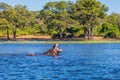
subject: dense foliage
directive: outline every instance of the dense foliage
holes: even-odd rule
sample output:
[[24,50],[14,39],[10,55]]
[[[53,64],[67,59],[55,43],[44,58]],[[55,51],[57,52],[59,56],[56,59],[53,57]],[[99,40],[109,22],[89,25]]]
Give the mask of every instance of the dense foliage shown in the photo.
[[44,8],[40,11],[29,11],[25,5],[17,5],[13,7],[5,3],[0,3],[0,37],[5,36],[8,38],[6,39],[10,39],[9,35],[13,35],[13,38],[16,39],[16,36],[23,35],[49,35],[53,37],[53,38],[57,38],[61,39],[64,38],[68,38],[83,37],[84,39],[88,38],[89,39],[93,39],[93,36],[102,36],[106,38],[120,38],[120,15],[115,13],[108,15],[105,13],[108,11],[108,7],[98,1],[94,0],[78,0],[74,3],[70,1],[69,1],[49,2],[45,4]]

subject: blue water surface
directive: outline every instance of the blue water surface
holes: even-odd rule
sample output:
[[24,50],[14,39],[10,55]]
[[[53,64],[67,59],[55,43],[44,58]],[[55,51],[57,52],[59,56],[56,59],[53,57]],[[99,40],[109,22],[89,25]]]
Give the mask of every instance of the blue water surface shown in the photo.
[[96,43],[92,44],[60,44],[59,47],[63,49],[63,51],[59,57],[43,56],[44,55],[36,56],[27,56],[27,54],[35,53],[36,54],[41,54],[53,46],[53,44],[29,44],[22,44],[24,43],[19,44],[7,43],[8,44],[3,43],[5,44],[0,44],[0,80],[120,80],[120,43],[111,43],[107,44],[103,43],[99,44]]

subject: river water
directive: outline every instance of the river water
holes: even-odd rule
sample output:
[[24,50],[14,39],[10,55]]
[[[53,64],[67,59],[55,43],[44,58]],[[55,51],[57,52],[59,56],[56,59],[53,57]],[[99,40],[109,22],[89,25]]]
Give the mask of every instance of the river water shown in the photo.
[[25,44],[21,43],[17,44],[11,43],[3,43],[5,44],[0,44],[0,80],[120,80],[120,43],[105,43],[81,44],[60,44],[59,47],[63,49],[63,52],[59,53],[62,54],[58,57],[44,56],[43,55],[39,56],[27,56],[25,55],[33,53],[37,54],[41,54],[53,46],[53,44],[29,44]]

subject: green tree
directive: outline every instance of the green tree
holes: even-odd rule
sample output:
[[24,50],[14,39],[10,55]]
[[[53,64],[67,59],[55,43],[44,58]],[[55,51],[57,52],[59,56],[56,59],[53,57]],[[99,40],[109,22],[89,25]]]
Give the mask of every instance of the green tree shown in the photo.
[[50,35],[52,32],[52,31],[56,31],[58,35],[58,36],[60,39],[63,38],[63,34],[66,32],[66,28],[69,27],[73,26],[75,22],[71,17],[71,8],[70,8],[72,5],[72,1],[71,4],[69,0],[69,2],[62,1],[58,2],[50,2],[46,4],[44,8],[41,12],[41,15],[43,19],[45,24],[48,26],[48,31]]
[[106,21],[107,22],[104,22],[101,26],[101,28],[99,32],[101,33],[99,34],[101,34],[106,38],[119,38],[120,34],[119,33],[119,16],[118,18],[119,15],[115,13],[110,14],[112,15],[107,16]]
[[75,5],[73,7],[73,14],[75,17],[74,18],[78,21],[79,21],[82,26],[83,24],[85,28],[84,29],[84,34],[85,36],[87,32],[88,34],[88,39],[92,39],[93,37],[93,31],[94,27],[98,24],[98,18],[103,18],[105,15],[105,11],[107,11],[107,7],[104,5],[103,5],[99,2],[95,0],[79,0],[77,1],[76,1]]
[[0,11],[3,11],[11,9],[12,7],[6,3],[2,2],[1,4],[0,2]]
[[9,34],[10,24],[9,19],[10,21],[10,14],[12,14],[8,11],[13,8],[9,5],[5,3],[0,3],[0,23],[3,28],[1,29],[6,29],[7,33],[7,39],[9,39]]
[[[25,28],[25,26],[30,26],[31,28],[32,24],[34,24],[32,21],[33,17],[32,17],[30,12],[28,11],[26,6],[22,5],[16,5],[13,10],[10,10],[14,13],[13,14],[11,17],[11,21],[12,19],[11,23],[13,24],[13,35],[14,39],[16,39],[17,29],[18,28]],[[30,16],[31,16],[31,17],[30,18]],[[34,20],[35,20],[35,19],[34,18]]]
[[9,37],[9,28],[10,24],[5,18],[1,18],[3,19],[0,19],[0,26],[2,29],[6,29],[7,37],[7,39],[11,39]]

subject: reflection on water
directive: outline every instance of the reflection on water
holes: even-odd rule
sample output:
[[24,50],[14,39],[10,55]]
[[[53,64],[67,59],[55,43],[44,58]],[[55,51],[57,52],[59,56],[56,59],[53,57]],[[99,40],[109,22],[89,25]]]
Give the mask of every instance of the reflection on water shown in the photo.
[[120,44],[60,44],[60,46],[59,47],[64,49],[64,50],[59,57],[41,56],[36,56],[32,57],[30,56],[26,56],[26,54],[33,53],[40,54],[52,47],[52,44],[0,44],[0,80],[60,80],[58,79],[63,80],[119,80],[120,78]]

